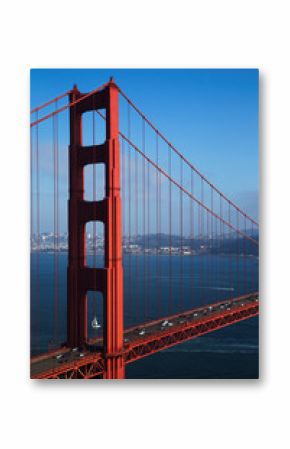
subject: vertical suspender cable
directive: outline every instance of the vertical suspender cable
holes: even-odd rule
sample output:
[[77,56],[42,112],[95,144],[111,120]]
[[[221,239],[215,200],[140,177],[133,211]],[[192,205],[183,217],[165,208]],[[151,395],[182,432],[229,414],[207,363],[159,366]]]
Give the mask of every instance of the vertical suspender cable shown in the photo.
[[[156,249],[156,285],[157,307],[157,313],[159,317],[160,315],[161,310],[160,306],[161,304],[160,291],[160,259],[159,261],[160,253],[160,247],[159,224],[159,172],[160,171],[156,170],[156,206],[155,204],[156,210],[156,237],[155,241]],[[159,152],[158,139],[158,135],[156,132],[156,163],[158,167],[159,165]]]
[[34,154],[33,147],[33,132],[31,127],[30,132],[30,252],[32,252],[33,243],[34,237],[34,197],[33,193],[34,181],[33,182],[34,177],[33,173],[34,163],[34,159],[33,152]]
[[[230,287],[233,287],[233,259],[231,251],[232,251],[234,240],[234,235],[231,230],[230,227],[228,231],[229,239],[229,243],[228,247],[229,255],[229,267],[230,265],[229,274],[229,281]],[[228,203],[228,221],[231,225],[231,210],[230,203]]]
[[[190,239],[191,243],[190,247],[191,251],[190,260],[191,284],[191,304],[194,304],[194,255],[193,257],[194,249],[194,203],[191,199],[190,202]],[[194,175],[192,170],[191,173],[191,194],[194,195]]]
[[[211,286],[214,287],[214,267],[213,248],[213,233],[214,235],[213,228],[213,215],[211,215],[210,218],[211,222],[210,227],[210,234],[211,232],[210,239],[210,252],[209,256],[210,258],[211,276]],[[214,209],[214,201],[213,194],[213,190],[211,187],[211,209],[212,213]]]
[[[254,292],[256,289],[255,282],[255,278],[253,262],[252,261],[252,266],[251,270],[252,272],[251,281],[252,279],[251,285],[252,283],[251,287],[251,291]],[[252,221],[252,227],[251,225],[252,230],[252,234],[251,237],[255,236],[254,235],[254,226]],[[251,245],[253,249],[253,245],[251,243]]]
[[[205,278],[208,282],[210,285],[211,280],[210,265],[209,256],[208,258],[209,244],[209,234],[210,230],[209,227],[210,223],[209,214],[207,210],[206,213],[206,244],[205,260],[204,259],[205,271]],[[206,300],[207,298],[208,294],[206,292]]]
[[[181,309],[183,309],[183,299],[184,301],[183,294],[183,192],[180,188],[180,297]],[[180,185],[183,186],[183,161],[180,157]]]
[[[128,273],[129,295],[129,311],[130,319],[133,320],[132,311],[132,277],[131,244],[131,190],[131,150],[129,142],[128,145],[128,199],[128,239],[129,249],[128,253],[129,265]],[[131,135],[131,124],[130,109],[130,105],[128,102],[128,137],[130,141]]]
[[[247,258],[246,243],[247,243],[245,238],[243,238],[243,255],[244,253],[243,262],[243,285],[245,290],[244,293],[248,293],[247,273]],[[247,221],[245,216],[244,219],[244,232],[247,236]]]
[[[207,210],[205,213],[205,246],[204,265],[204,274],[205,282],[206,284],[211,282],[210,273],[210,266],[208,254],[209,248],[209,214]],[[206,289],[205,290],[205,297],[207,303],[208,301],[208,295]]]
[[[138,154],[139,153],[135,152],[135,168],[134,166],[135,174],[135,189],[134,187],[135,195],[135,244],[138,244],[139,240],[138,239],[138,200],[139,202],[138,193],[138,174],[139,176],[138,169]],[[138,308],[139,304],[138,303],[140,299],[139,300],[138,289],[139,282],[138,280],[139,268],[138,266],[139,262],[138,258],[138,254],[137,254],[134,259],[135,259],[135,293],[134,298],[136,306],[135,308],[136,320],[137,321],[141,320],[140,319],[138,312],[139,312]]]
[[[127,213],[126,215],[127,209],[126,211],[127,203],[127,196],[126,187],[127,185],[126,178],[128,170],[128,167],[126,155],[126,142],[125,142],[123,137],[121,135],[121,151],[122,173],[121,186],[122,192],[121,190],[122,200],[123,216],[122,227],[123,225],[122,240],[122,244],[124,244],[124,238],[127,234],[127,225],[126,221]],[[127,286],[125,281],[124,283],[124,317],[126,317],[127,309],[127,295],[125,295],[125,291],[127,294]],[[127,325],[126,321],[125,323],[125,327]],[[127,274],[126,271],[125,274]]]
[[[224,245],[223,232],[223,222],[224,221],[220,220],[219,233],[219,242],[218,249],[219,247],[219,252],[225,253]],[[223,220],[223,206],[222,197],[219,193],[219,202],[220,216]],[[215,286],[219,287],[218,281],[219,277],[219,273],[218,268],[219,270],[220,262],[219,264],[217,260],[216,267],[216,279],[217,285]]]
[[[58,261],[59,263],[58,256],[58,119],[57,115],[53,115],[53,152],[54,192],[53,198],[54,210],[54,311],[53,334],[53,339],[55,345],[58,337],[58,290],[59,289],[58,282]],[[57,111],[57,102],[56,100],[55,105]]]
[[[96,222],[94,219],[93,224],[93,265],[94,269],[96,269],[97,265],[97,256],[96,252],[97,240],[97,235]],[[93,172],[93,200],[94,204],[95,214],[96,216],[96,185],[97,181],[96,176],[96,164],[93,164],[93,168],[92,166]],[[92,125],[92,140],[93,146],[94,146],[96,142],[95,133],[95,95],[93,98]],[[97,318],[97,293],[94,289],[93,296],[93,316]],[[97,277],[97,273],[95,270],[95,283]]]
[[[204,304],[205,295],[205,291],[204,266],[204,245],[205,241],[204,232],[204,210],[202,206],[201,211],[201,240],[202,244],[201,259],[201,271],[202,291],[202,303]],[[201,180],[201,203],[204,204],[204,183],[202,177]]]
[[[73,113],[74,119],[73,117],[73,122],[75,125],[73,131],[74,136],[73,141],[75,144],[77,140],[77,125],[76,127],[77,121],[77,111],[75,105],[73,108]],[[74,324],[75,328],[75,335],[77,335],[78,329],[78,327],[77,316],[75,316]],[[76,315],[76,311],[75,310],[74,315]],[[78,308],[78,312],[79,314],[79,310]],[[72,187],[71,185],[70,188]]]
[[202,301],[202,289],[199,287],[201,287],[202,273],[202,269],[201,271],[202,266],[201,261],[201,251],[200,253],[201,247],[201,206],[199,203],[198,208],[198,237],[197,241],[198,247],[198,269],[199,289],[199,296],[198,300],[200,304]]
[[[121,186],[122,200],[122,204],[123,210],[124,210],[126,202],[125,199],[125,170],[126,172],[125,165],[125,160],[124,149],[125,145],[124,140],[122,136],[120,136],[121,138]],[[123,212],[124,217],[123,222],[123,236],[125,233],[125,215]]]
[[[40,301],[41,303],[40,294],[40,252],[41,248],[40,243],[40,187],[39,161],[39,132],[38,125],[36,125],[36,226],[37,242],[36,265],[36,326],[36,341],[38,352],[40,349]],[[38,119],[38,110],[36,113],[36,122]]]
[[58,314],[59,316],[59,247],[60,225],[60,221],[59,198],[59,123],[58,116],[56,116],[56,172],[56,211],[57,215],[56,226],[56,233],[57,255],[56,259],[57,263],[56,271],[57,275],[57,328],[57,333],[56,337],[59,338],[59,319]]
[[149,303],[151,282],[150,281],[150,271],[151,273],[150,266],[150,215],[150,165],[148,161],[147,163],[147,247],[148,251],[146,260],[147,262],[147,270],[146,268],[147,274],[147,312],[148,312],[150,304]]
[[[172,184],[170,180],[168,180],[169,190],[169,314],[173,313],[172,312],[173,301],[172,300]],[[170,146],[168,146],[169,166],[169,174],[171,178],[172,164],[172,155]]]
[[[34,196],[33,192],[34,186],[34,179],[33,170],[34,166],[33,145],[33,135],[32,128],[30,128],[30,273],[30,306],[32,311],[34,307],[34,285],[32,277],[33,269],[33,259],[32,255],[34,247]],[[34,327],[34,322],[35,318],[33,314],[31,314],[31,329],[33,325]],[[34,341],[31,342],[34,344]]]
[[[159,251],[162,244],[162,184],[161,173],[159,173],[159,205],[158,210],[159,216],[158,220],[159,224],[159,232],[158,230],[159,238],[159,242],[158,247],[159,245]],[[163,306],[162,301],[163,297],[162,292],[162,259],[160,254],[159,261],[160,259],[159,268],[159,279],[160,299],[160,308],[163,314]]]
[[[236,262],[237,262],[236,266],[237,274],[237,293],[239,297],[240,295],[240,262],[239,264],[240,252],[239,235],[238,232],[236,237],[237,239],[237,247],[236,249],[237,253],[237,257]],[[239,213],[237,210],[236,215],[237,228],[239,231]]]
[[[145,202],[146,196],[145,182],[146,180],[146,173],[145,168],[146,170],[145,158],[142,158],[142,183],[143,217],[143,271],[143,278],[144,282],[143,287],[144,285],[143,295],[144,321],[146,321],[147,315],[147,309],[146,305],[147,299],[147,295],[146,262],[145,252],[146,246],[146,200]],[[141,117],[142,123],[142,147],[144,154],[146,154],[145,137],[145,121]]]

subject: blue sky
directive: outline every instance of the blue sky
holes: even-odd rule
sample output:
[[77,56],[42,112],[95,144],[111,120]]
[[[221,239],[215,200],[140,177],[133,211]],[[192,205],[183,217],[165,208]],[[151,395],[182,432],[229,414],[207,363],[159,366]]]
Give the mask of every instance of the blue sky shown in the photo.
[[258,70],[252,69],[215,70],[211,69],[196,70],[184,69],[37,69],[31,70],[31,104],[32,108],[69,89],[76,83],[82,92],[87,92],[108,81],[109,77],[113,76],[116,82],[122,89],[165,135],[195,166],[227,195],[256,219],[258,215],[258,117],[259,75]]

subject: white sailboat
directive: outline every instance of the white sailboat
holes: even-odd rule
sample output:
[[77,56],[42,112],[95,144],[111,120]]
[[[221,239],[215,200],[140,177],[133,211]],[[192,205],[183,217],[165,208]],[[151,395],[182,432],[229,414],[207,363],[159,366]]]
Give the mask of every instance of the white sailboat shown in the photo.
[[92,328],[95,329],[101,328],[101,326],[98,321],[96,316],[95,316],[91,323]]

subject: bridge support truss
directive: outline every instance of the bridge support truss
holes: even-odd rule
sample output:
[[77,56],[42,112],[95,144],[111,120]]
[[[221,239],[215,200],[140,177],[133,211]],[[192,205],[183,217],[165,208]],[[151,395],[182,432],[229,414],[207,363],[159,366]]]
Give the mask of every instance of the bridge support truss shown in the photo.
[[[87,341],[87,291],[100,291],[103,295],[104,309],[103,360],[103,377],[110,379],[124,378],[123,333],[123,278],[122,255],[122,227],[120,185],[120,158],[118,116],[118,89],[112,79],[104,89],[89,96],[80,93],[76,87],[71,91],[70,100],[73,104],[70,108],[69,186],[69,239],[68,288],[67,343],[69,347],[84,347]],[[105,259],[105,268],[91,268],[86,265],[86,243],[85,234],[86,224],[90,221],[99,221],[104,223]],[[102,145],[82,146],[82,113],[96,110],[106,109],[106,140]],[[98,201],[84,201],[84,167],[89,164],[101,164],[105,164],[105,199]]]
[[[172,346],[198,337],[230,325],[258,315],[259,311],[259,303],[253,302],[229,311],[223,311],[201,319],[169,328],[167,332],[161,331],[138,338],[133,342],[126,345],[124,353],[124,364],[128,364]],[[66,364],[65,363],[52,369],[41,371],[32,376],[36,379],[83,379],[100,378],[105,376],[106,371],[105,360],[100,352],[95,354],[90,354],[85,357]]]

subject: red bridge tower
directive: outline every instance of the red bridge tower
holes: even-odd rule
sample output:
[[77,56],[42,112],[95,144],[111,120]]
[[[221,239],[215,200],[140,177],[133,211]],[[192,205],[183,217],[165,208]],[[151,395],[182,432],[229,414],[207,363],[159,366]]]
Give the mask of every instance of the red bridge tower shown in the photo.
[[[87,292],[90,290],[102,292],[104,305],[103,354],[105,362],[105,379],[124,378],[123,339],[123,278],[122,255],[122,228],[120,186],[120,158],[118,116],[118,89],[112,78],[105,88],[87,97],[79,92],[76,87],[71,91],[70,102],[74,102],[79,99],[84,98],[70,107],[69,183],[70,187],[69,200],[69,224],[68,298],[67,335],[67,344],[71,347],[83,347],[87,340]],[[105,268],[91,268],[86,265],[86,253],[85,226],[88,221],[100,221],[104,223],[105,241]],[[106,109],[106,140],[102,145],[82,146],[82,114],[86,112],[100,109]],[[88,164],[97,164],[102,162],[105,166],[105,199],[98,201],[84,201],[84,167]]]

